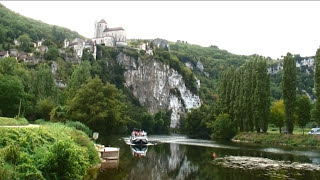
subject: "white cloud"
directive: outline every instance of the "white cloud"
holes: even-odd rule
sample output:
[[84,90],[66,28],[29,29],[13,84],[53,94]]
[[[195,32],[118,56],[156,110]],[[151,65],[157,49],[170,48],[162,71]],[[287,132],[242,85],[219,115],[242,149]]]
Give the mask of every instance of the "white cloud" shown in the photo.
[[111,27],[120,26],[125,28],[127,32],[127,38],[138,38],[142,39],[159,37],[172,41],[181,40],[185,40],[191,43],[198,44],[203,46],[216,45],[233,53],[238,54],[258,54],[275,58],[279,58],[289,52],[294,54],[298,53],[304,56],[309,56],[314,55],[320,44],[320,38],[318,35],[320,31],[320,24],[317,23],[320,16],[320,2],[287,2],[289,1],[277,2],[273,1],[267,2],[253,2],[249,1],[245,2],[204,2],[177,1],[175,2],[166,1],[160,2],[132,1],[106,2],[98,1],[94,2],[82,1],[74,1],[64,2],[60,1],[40,2],[41,1],[31,2],[3,1],[1,2],[10,9],[23,15],[51,24],[59,25],[72,29],[89,38],[93,36],[93,29],[94,21],[104,18]]

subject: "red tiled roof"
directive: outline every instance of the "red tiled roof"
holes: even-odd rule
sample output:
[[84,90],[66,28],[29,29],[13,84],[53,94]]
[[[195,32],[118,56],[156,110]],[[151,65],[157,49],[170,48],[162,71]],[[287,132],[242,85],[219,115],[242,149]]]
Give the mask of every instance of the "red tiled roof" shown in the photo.
[[115,28],[107,28],[103,31],[106,32],[112,31],[125,30],[121,27],[117,27]]
[[103,19],[101,19],[99,23],[105,23],[107,22]]

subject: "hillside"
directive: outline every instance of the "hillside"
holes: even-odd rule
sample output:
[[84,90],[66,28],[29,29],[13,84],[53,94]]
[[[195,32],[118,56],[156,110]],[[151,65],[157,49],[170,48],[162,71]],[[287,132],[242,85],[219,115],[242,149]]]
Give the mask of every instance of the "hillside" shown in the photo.
[[50,25],[46,23],[29,18],[14,12],[4,6],[0,3],[0,50],[9,50],[14,43],[14,39],[18,39],[19,36],[26,34],[30,37],[32,42],[36,42],[42,39],[50,40],[59,46],[62,46],[63,41],[65,38],[72,39],[79,37],[84,38],[80,34],[74,31],[69,30],[69,29],[53,25]]
[[219,80],[220,76],[227,68],[232,66],[237,67],[241,66],[250,56],[239,55],[233,54],[225,50],[221,50],[216,46],[204,47],[197,45],[190,44],[179,41],[174,43],[170,43],[170,49],[172,54],[176,55],[179,59],[183,63],[190,68],[195,75],[201,82],[200,95],[201,99],[207,104],[211,104],[215,102],[218,97],[217,93],[218,93]]

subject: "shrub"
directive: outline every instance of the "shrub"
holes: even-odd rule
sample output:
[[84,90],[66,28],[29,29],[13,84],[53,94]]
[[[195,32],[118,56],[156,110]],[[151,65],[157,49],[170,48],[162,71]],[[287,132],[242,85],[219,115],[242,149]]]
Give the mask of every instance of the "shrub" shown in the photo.
[[236,130],[234,125],[231,120],[229,115],[227,114],[220,114],[213,123],[212,128],[213,126],[212,133],[212,138],[228,140],[232,139],[236,134]]
[[65,125],[70,126],[68,127],[73,127],[84,132],[90,137],[92,136],[92,132],[89,127],[82,123],[78,121],[66,121]]
[[67,180],[82,179],[86,173],[86,171],[89,167],[89,161],[88,157],[82,148],[75,146],[74,142],[70,141],[57,141],[50,147],[48,157],[47,155],[45,160],[46,164],[42,170],[43,174],[46,179],[62,179]]
[[11,144],[5,148],[4,151],[4,159],[5,161],[10,163],[13,164],[18,164],[20,157],[20,150],[18,146]]
[[21,179],[28,180],[44,180],[44,177],[43,177],[41,172],[34,166],[30,164],[24,163],[22,164],[17,166],[17,170],[20,174],[19,175]]
[[43,124],[48,123],[43,119],[38,119],[33,122],[36,124]]

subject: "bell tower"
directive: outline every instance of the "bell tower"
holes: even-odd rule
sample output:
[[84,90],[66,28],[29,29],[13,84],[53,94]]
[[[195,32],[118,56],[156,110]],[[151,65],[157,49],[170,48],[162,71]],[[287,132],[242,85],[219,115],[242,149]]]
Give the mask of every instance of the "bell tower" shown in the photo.
[[95,23],[94,38],[101,38],[103,35],[103,31],[107,28],[107,24],[105,20],[104,19],[100,20],[102,21],[96,22]]

